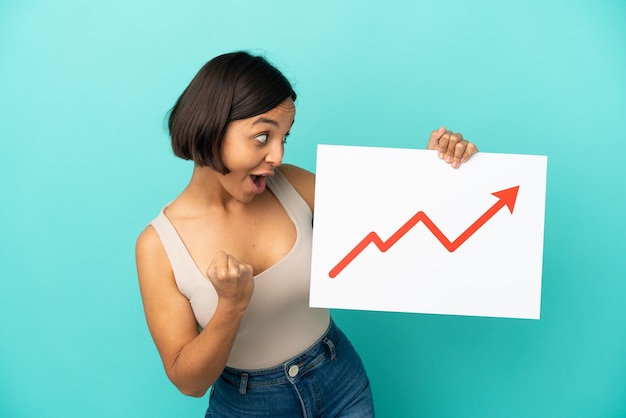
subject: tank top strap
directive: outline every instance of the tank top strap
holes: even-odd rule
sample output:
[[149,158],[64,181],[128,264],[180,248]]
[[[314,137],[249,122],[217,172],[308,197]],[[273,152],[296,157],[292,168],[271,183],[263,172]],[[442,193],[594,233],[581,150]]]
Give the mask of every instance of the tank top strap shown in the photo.
[[165,208],[163,208],[157,217],[150,223],[155,229],[160,239],[168,257],[179,289],[183,294],[188,295],[191,289],[186,288],[190,278],[201,274],[185,245],[175,228],[165,214]]
[[279,201],[290,217],[293,221],[298,223],[298,225],[310,228],[312,225],[312,213],[308,204],[295,188],[279,170],[276,170],[274,176],[267,179],[269,188]]

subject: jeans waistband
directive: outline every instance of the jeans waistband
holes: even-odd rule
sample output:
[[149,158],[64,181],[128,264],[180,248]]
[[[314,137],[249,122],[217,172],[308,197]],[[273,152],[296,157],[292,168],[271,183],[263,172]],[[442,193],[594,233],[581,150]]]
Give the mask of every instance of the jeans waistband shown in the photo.
[[284,384],[288,382],[293,383],[303,375],[316,367],[325,359],[335,360],[336,356],[336,346],[339,339],[339,330],[331,318],[328,328],[324,334],[310,347],[307,350],[282,364],[267,369],[249,370],[241,370],[226,366],[220,378],[226,382],[239,388],[239,392],[243,394],[247,392],[248,387],[277,385]]

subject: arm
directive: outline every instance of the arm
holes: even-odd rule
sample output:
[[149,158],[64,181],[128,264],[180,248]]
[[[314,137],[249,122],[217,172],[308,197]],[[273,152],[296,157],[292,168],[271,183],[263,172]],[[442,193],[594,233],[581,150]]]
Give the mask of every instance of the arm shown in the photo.
[[148,227],[138,238],[136,248],[136,258],[140,289],[149,330],[159,353],[168,378],[184,394],[198,397],[203,396],[224,369],[242,318],[247,307],[253,291],[252,268],[248,265],[241,264],[225,253],[217,253],[207,273],[218,294],[218,303],[213,316],[202,332],[198,331],[196,321],[188,301],[178,290],[168,258],[156,232],[152,227]]
[[427,145],[427,150],[438,150],[438,156],[454,168],[458,168],[461,164],[466,162],[474,154],[479,151],[476,145],[464,139],[462,134],[446,130],[444,126],[432,132]]

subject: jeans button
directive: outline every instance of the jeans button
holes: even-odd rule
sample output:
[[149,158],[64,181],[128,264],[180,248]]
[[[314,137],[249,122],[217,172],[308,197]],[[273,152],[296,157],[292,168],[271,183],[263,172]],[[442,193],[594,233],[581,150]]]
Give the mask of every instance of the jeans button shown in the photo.
[[299,372],[299,368],[297,365],[293,365],[289,368],[288,373],[288,375],[293,378],[294,377],[296,377]]

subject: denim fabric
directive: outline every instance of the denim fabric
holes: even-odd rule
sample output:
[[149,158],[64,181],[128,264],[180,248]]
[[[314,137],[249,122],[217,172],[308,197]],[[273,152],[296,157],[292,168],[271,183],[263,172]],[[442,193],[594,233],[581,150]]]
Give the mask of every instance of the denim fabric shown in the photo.
[[360,358],[347,338],[331,319],[330,327],[321,338],[305,352],[279,366],[269,369],[248,371],[226,368],[211,390],[209,407],[204,418],[252,418],[257,417],[280,418],[294,418],[298,417],[311,418],[339,417],[346,418],[367,418],[374,417],[373,401],[369,381]]

